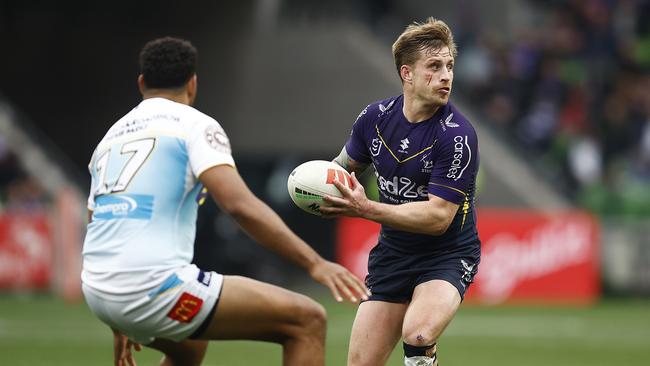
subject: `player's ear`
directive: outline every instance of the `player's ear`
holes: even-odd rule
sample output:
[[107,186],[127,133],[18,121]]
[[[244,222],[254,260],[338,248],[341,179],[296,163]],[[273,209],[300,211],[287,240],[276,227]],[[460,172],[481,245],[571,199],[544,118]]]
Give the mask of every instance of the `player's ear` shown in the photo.
[[142,74],[140,74],[137,79],[137,82],[139,90],[141,94],[144,94],[146,87],[144,80],[144,78]]
[[198,84],[197,76],[195,73],[190,79],[187,84],[187,91],[188,95],[190,98],[190,100],[194,100],[195,97],[197,92]]
[[400,75],[404,83],[412,83],[412,71],[410,66],[406,65],[402,65],[400,68]]

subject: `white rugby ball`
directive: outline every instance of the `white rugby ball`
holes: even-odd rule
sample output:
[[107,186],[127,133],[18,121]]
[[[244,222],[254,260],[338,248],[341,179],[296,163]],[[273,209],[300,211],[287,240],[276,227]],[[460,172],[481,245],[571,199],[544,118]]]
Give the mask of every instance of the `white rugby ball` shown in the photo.
[[351,187],[351,178],[349,173],[343,168],[337,164],[330,161],[318,160],[314,160],[305,162],[294,169],[288,177],[288,188],[289,194],[293,202],[301,209],[311,214],[321,216],[320,208],[323,203],[322,196],[327,195],[342,197],[342,195],[333,183],[336,179]]

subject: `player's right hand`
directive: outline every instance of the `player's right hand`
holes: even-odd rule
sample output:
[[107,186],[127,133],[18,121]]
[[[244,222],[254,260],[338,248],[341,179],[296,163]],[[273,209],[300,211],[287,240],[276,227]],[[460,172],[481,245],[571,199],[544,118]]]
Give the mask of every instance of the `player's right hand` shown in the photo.
[[315,280],[329,288],[337,302],[343,301],[343,297],[351,303],[357,303],[361,300],[367,300],[370,292],[366,287],[361,280],[360,280],[348,270],[339,264],[324,260],[321,260],[312,266],[310,270],[310,274]]

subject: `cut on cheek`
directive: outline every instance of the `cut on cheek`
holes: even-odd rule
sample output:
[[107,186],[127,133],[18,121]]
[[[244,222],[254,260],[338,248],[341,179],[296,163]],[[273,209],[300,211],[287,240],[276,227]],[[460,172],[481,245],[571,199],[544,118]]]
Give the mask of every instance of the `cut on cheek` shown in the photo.
[[427,86],[430,86],[432,81],[433,75],[429,75],[431,74],[425,76],[425,80],[427,81]]

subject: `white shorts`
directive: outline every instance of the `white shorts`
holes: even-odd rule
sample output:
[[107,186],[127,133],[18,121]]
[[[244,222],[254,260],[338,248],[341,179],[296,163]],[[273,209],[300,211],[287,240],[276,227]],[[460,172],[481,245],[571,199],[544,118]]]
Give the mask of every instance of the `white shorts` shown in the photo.
[[134,341],[143,344],[151,343],[156,337],[176,341],[182,341],[194,333],[209,315],[219,298],[223,282],[223,276],[215,272],[204,272],[194,265],[188,265],[173,272],[164,279],[161,284],[152,290],[148,289],[138,293],[131,293],[127,296],[110,294],[96,290],[84,283],[82,289],[87,303],[92,311],[98,318],[111,327],[115,328]]

